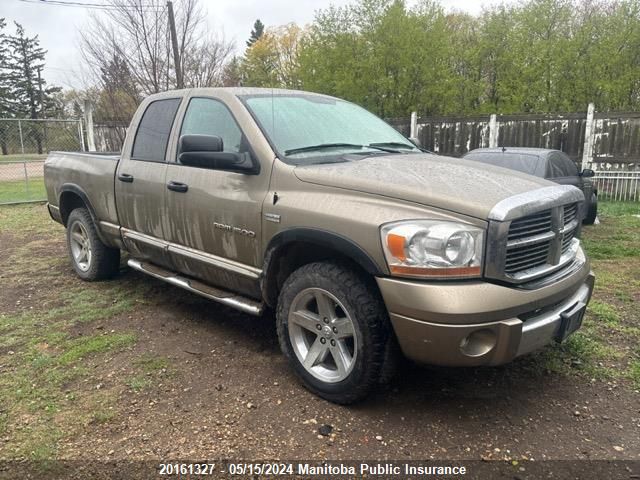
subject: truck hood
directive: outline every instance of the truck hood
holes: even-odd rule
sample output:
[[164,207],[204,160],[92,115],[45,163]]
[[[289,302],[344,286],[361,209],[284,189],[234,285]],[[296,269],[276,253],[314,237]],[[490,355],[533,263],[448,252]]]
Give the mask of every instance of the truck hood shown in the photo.
[[466,160],[427,154],[399,154],[397,155],[373,156],[340,163],[309,165],[296,167],[294,171],[298,179],[305,182],[357,191],[405,200],[486,220],[492,208],[500,201],[512,196],[555,184],[546,180],[503,168]]

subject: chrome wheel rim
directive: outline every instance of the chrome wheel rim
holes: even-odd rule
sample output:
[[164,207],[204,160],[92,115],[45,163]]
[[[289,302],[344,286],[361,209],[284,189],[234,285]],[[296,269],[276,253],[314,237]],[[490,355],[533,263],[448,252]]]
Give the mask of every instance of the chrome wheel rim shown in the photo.
[[288,318],[288,332],[292,346],[297,358],[306,371],[316,378],[324,382],[333,383],[339,382],[347,378],[353,369],[356,361],[358,343],[354,324],[348,312],[337,298],[327,291],[320,288],[309,288],[302,291],[293,299]]
[[90,267],[92,257],[92,253],[88,234],[84,226],[79,222],[74,222],[70,228],[70,246],[73,257],[76,264],[81,271],[87,271]]

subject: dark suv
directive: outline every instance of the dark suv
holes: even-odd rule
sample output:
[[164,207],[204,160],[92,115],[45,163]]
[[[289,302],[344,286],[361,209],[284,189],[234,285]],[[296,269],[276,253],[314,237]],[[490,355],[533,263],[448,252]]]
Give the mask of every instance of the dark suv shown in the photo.
[[597,190],[590,179],[594,174],[594,170],[586,169],[580,173],[575,163],[565,153],[558,150],[535,148],[513,147],[501,147],[499,148],[482,148],[473,150],[467,153],[463,158],[515,170],[532,175],[548,179],[556,183],[575,186],[583,191],[585,199],[583,218],[583,224],[593,224],[597,215]]

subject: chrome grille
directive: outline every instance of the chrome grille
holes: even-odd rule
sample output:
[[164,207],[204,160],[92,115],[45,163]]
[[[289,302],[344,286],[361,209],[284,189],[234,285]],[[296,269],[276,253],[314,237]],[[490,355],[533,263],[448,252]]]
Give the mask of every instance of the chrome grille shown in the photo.
[[564,225],[568,225],[569,224],[577,217],[578,213],[578,205],[576,204],[573,204],[569,205],[565,205],[564,208]]
[[575,258],[578,240],[574,240],[579,232],[579,202],[556,206],[505,222],[493,225],[493,230],[499,238],[497,244],[502,246],[494,251],[492,256],[494,264],[485,269],[490,276],[518,283],[543,276],[557,270]]
[[534,245],[515,248],[510,248],[507,250],[507,254],[505,262],[505,273],[512,275],[522,270],[525,270],[546,264],[549,253],[550,245],[550,241],[548,240]]
[[547,210],[527,217],[512,221],[509,231],[508,237],[508,241],[510,241],[528,237],[538,234],[550,231],[551,229],[551,210]]

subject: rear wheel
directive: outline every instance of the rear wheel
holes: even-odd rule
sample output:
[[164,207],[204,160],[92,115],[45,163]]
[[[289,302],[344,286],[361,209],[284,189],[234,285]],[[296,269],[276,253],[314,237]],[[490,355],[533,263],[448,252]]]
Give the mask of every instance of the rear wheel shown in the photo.
[[120,250],[107,247],[99,238],[89,211],[85,208],[77,208],[72,211],[67,222],[67,241],[69,253],[74,269],[80,278],[89,281],[104,279],[113,276],[118,272],[120,261]]
[[304,266],[297,270],[285,281],[279,299],[277,311],[277,328],[281,348],[297,375],[308,389],[330,401],[343,404],[353,403],[363,398],[379,383],[381,376],[390,377],[390,370],[384,366],[392,366],[396,363],[389,353],[393,338],[386,309],[372,281],[347,266],[334,263],[312,263]]
[[595,222],[597,215],[597,208],[598,202],[596,194],[592,194],[591,201],[589,205],[589,209],[587,214],[583,222],[584,224],[591,225]]

